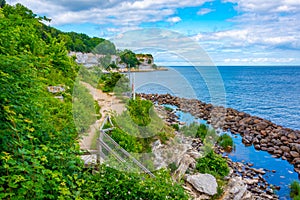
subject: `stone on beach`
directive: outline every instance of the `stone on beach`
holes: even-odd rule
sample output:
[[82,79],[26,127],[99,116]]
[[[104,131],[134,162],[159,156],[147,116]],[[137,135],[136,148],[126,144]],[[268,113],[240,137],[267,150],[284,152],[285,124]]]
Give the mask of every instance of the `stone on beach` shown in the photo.
[[215,177],[209,174],[196,174],[194,175],[187,175],[186,180],[191,184],[192,184],[195,189],[200,192],[203,193],[207,194],[211,196],[217,194],[217,189],[218,185]]

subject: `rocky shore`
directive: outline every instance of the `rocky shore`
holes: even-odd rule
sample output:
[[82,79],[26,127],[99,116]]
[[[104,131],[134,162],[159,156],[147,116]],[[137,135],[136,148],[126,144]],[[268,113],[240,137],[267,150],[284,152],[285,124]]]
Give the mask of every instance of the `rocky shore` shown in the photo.
[[[168,144],[162,144],[159,140],[154,143],[152,150],[156,158],[154,163],[157,169],[167,166],[167,163],[173,161],[177,167],[173,174],[173,179],[179,181],[182,177],[185,181],[184,187],[193,199],[209,199],[217,193],[218,184],[213,176],[209,174],[198,174],[196,168],[196,160],[203,156],[203,142],[200,138],[187,137],[176,131],[176,141],[180,141],[180,145],[176,144],[171,140]],[[227,161],[228,165],[231,169],[229,175],[224,179],[227,183],[226,187],[223,190],[222,200],[229,200],[234,199],[238,200],[259,199],[271,199],[276,200],[280,198],[275,194],[274,190],[280,190],[280,186],[275,186],[270,184],[265,180],[264,175],[267,172],[271,172],[267,169],[259,169],[253,168],[253,164],[241,162],[234,162],[226,156],[224,157]],[[156,105],[155,109],[166,122],[170,124],[175,123],[180,123],[178,116],[175,114],[174,110],[164,108],[164,106]],[[219,154],[223,155],[224,151],[220,146],[215,146],[214,151]]]
[[[269,152],[272,156],[286,160],[294,166],[294,170],[300,175],[300,131],[287,128],[275,124],[270,121],[230,108],[225,108],[221,106],[213,106],[212,104],[208,104],[196,99],[188,99],[172,96],[168,94],[163,95],[153,94],[139,94],[140,97],[150,100],[155,103],[160,104],[167,104],[177,106],[182,111],[191,113],[196,118],[204,119],[215,128],[220,128],[225,131],[229,131],[234,134],[239,134],[243,137],[242,142],[246,145],[254,145],[255,149]],[[169,120],[170,124],[178,122]]]

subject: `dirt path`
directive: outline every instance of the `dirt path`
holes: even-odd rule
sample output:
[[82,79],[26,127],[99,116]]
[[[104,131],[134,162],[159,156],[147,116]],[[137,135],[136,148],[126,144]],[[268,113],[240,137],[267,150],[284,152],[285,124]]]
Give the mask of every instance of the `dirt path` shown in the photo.
[[81,139],[80,144],[81,149],[83,149],[90,150],[92,146],[92,142],[96,135],[97,129],[98,131],[100,127],[108,112],[114,111],[118,114],[123,113],[121,112],[125,109],[125,105],[122,103],[120,103],[120,101],[116,96],[107,94],[98,89],[95,88],[89,84],[85,82],[79,82],[87,88],[92,96],[93,96],[94,100],[98,101],[99,106],[101,107],[100,112],[103,116],[93,124],[90,127],[88,132],[86,136],[85,136]]

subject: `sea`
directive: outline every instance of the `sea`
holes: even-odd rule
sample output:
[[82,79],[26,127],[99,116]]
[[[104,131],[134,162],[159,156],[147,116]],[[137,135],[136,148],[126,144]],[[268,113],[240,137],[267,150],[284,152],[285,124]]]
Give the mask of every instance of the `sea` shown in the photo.
[[[196,98],[204,102],[236,109],[271,121],[276,124],[296,130],[300,130],[300,67],[296,66],[207,66],[196,67],[192,66],[178,66],[174,67],[168,67],[168,71],[141,72],[130,75],[132,82],[137,93],[153,93],[163,94],[168,93],[176,96],[188,98]],[[233,136],[236,146],[236,150],[228,155],[233,161],[253,163],[255,168],[263,168],[271,171],[264,176],[271,184],[282,187],[277,193],[281,199],[289,199],[289,184],[294,180],[300,181],[298,175],[293,169],[293,166],[284,160],[274,158],[266,152],[254,150],[253,146],[247,147],[243,145],[239,136]],[[271,170],[276,170],[276,173],[272,173]]]

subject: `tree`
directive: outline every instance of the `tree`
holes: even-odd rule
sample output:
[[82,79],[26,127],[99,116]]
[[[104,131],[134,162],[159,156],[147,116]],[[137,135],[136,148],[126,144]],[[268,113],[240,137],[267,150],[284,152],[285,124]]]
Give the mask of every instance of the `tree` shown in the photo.
[[93,53],[105,55],[114,55],[116,54],[116,50],[115,45],[111,42],[107,40],[105,40],[100,43],[94,48]]
[[124,51],[120,53],[120,57],[122,62],[125,63],[127,68],[130,66],[131,67],[137,68],[139,63],[138,59],[136,58],[136,54],[134,53],[130,50],[125,49]]
[[6,2],[5,0],[0,0],[0,8],[3,8],[5,6]]

